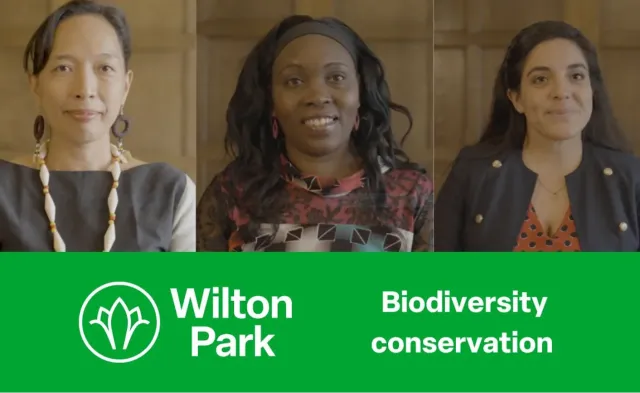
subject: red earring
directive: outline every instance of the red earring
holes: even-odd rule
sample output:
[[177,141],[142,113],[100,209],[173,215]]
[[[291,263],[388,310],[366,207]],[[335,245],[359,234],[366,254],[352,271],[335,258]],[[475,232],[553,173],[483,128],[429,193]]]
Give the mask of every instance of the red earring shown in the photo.
[[357,131],[359,129],[359,125],[360,121],[359,114],[357,114],[354,127],[354,131]]
[[272,134],[274,139],[277,139],[278,137],[279,130],[278,127],[277,119],[274,117],[273,116],[272,125]]

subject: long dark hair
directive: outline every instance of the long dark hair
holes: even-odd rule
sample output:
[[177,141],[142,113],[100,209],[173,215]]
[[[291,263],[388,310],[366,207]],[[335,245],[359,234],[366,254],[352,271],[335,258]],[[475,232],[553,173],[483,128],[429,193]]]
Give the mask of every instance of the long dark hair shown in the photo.
[[[284,144],[281,139],[273,139],[271,118],[273,105],[272,92],[272,71],[278,39],[289,29],[299,24],[314,19],[303,15],[295,15],[286,18],[268,32],[249,54],[240,73],[235,91],[230,101],[226,115],[228,127],[225,138],[226,151],[234,158],[226,170],[233,190],[242,190],[233,203],[243,208],[255,222],[276,222],[284,207],[284,182],[281,177],[280,156],[284,151]],[[386,194],[381,170],[378,159],[391,168],[411,168],[423,171],[416,164],[412,163],[395,140],[391,127],[391,110],[397,111],[409,119],[409,128],[401,141],[410,133],[413,122],[410,112],[406,107],[392,102],[382,63],[356,33],[338,19],[324,18],[318,21],[344,30],[353,40],[357,53],[357,69],[360,80],[360,125],[357,133],[352,133],[352,144],[363,162],[368,183],[367,187],[372,199],[371,204],[376,217],[385,213]]]
[[517,112],[508,98],[507,91],[519,92],[524,64],[529,53],[539,44],[548,40],[561,38],[574,42],[581,50],[587,62],[593,94],[593,109],[592,114],[582,133],[584,140],[598,146],[617,151],[630,152],[630,145],[615,119],[595,49],[591,42],[576,28],[564,22],[556,21],[543,21],[532,24],[520,31],[512,40],[507,50],[495,81],[490,119],[479,142],[485,142],[507,148],[521,149],[524,143],[526,134],[526,123],[525,116]]

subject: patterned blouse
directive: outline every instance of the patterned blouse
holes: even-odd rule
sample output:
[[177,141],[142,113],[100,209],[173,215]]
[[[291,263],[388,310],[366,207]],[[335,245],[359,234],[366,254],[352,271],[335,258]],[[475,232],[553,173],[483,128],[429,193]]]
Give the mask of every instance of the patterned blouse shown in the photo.
[[327,179],[304,174],[282,156],[283,212],[277,222],[254,222],[238,200],[242,200],[241,192],[233,187],[229,179],[229,167],[215,177],[202,196],[198,209],[198,251],[261,251],[290,252],[297,251],[336,252],[373,252],[432,251],[433,205],[433,184],[426,174],[417,170],[381,168],[386,191],[386,206],[384,218],[367,207],[373,205],[371,196],[366,187],[367,180],[363,170],[342,179]]
[[544,251],[548,252],[553,251],[580,251],[580,244],[576,231],[576,227],[569,207],[558,230],[551,236],[546,234],[534,208],[531,203],[528,209],[526,218],[521,228],[514,251],[528,251],[533,252]]

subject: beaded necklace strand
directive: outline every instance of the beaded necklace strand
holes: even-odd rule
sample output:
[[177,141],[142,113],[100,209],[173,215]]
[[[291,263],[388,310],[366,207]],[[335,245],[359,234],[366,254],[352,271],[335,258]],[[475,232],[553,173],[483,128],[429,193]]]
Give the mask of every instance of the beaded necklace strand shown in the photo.
[[[39,173],[43,188],[44,200],[44,208],[49,221],[49,229],[52,235],[53,241],[53,247],[56,252],[66,252],[66,245],[56,226],[56,207],[49,191],[49,187],[50,173],[46,165],[46,159],[48,151],[48,142],[43,145],[37,144],[34,156],[34,161],[39,169]],[[116,237],[115,229],[116,211],[118,203],[118,196],[117,192],[118,184],[121,172],[121,163],[126,163],[126,159],[122,153],[122,149],[112,144],[110,148],[112,159],[108,169],[112,173],[113,181],[109,194],[107,202],[109,211],[108,226],[104,238],[104,252],[109,252],[114,244]]]

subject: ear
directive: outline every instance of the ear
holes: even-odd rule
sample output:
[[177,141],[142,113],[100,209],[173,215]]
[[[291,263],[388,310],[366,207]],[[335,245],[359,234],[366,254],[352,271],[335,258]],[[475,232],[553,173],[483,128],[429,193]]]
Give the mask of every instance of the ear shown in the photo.
[[520,101],[520,95],[516,92],[512,90],[508,90],[507,92],[507,96],[518,113],[523,114],[524,112],[524,107],[523,107],[521,102]]
[[134,75],[132,70],[128,70],[125,77],[125,86],[124,93],[121,106],[124,107],[131,87],[133,80]]
[[39,80],[38,77],[32,74],[28,74],[28,82],[30,89],[31,92],[35,100],[38,107],[41,107],[40,88]]

